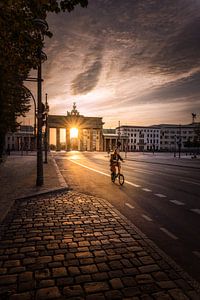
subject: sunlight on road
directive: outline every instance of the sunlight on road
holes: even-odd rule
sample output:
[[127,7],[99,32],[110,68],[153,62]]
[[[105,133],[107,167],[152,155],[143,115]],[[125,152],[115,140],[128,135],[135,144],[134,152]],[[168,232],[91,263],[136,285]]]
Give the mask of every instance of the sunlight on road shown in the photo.
[[75,160],[80,160],[81,158],[78,151],[71,151],[71,153],[73,153],[70,157],[70,159]]

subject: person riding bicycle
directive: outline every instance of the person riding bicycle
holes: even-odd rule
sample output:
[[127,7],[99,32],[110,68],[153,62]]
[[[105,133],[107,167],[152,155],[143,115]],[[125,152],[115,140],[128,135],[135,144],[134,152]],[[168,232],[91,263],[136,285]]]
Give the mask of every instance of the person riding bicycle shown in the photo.
[[120,161],[124,161],[123,160],[119,153],[120,153],[120,150],[119,149],[121,145],[121,142],[118,142],[117,145],[116,149],[115,149],[113,154],[111,154],[110,163],[110,167],[111,173],[112,171],[115,175],[116,173],[116,167],[118,167],[118,172],[119,174],[121,169],[121,165]]

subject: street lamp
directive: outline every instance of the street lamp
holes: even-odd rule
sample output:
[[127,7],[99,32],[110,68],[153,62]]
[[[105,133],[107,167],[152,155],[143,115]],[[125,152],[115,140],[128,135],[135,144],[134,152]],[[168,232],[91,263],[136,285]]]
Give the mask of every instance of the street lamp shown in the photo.
[[35,98],[32,93],[27,87],[23,85],[23,87],[22,85],[23,89],[25,89],[28,95],[30,95],[32,97],[34,104],[34,137],[36,137],[36,121],[37,111],[36,102]]
[[174,139],[174,157],[176,157],[176,148],[177,138],[175,134]]
[[120,121],[118,121],[118,133],[117,142],[120,142],[121,136],[120,125]]
[[44,163],[48,163],[47,160],[48,144],[48,118],[49,106],[47,100],[47,94],[46,92],[45,107],[45,127],[44,142],[45,158]]
[[[42,103],[42,63],[45,59],[46,61],[46,56],[44,52],[43,53],[42,48],[40,45],[38,48],[38,56],[39,62],[38,60],[37,77],[37,105],[38,109],[37,120],[38,118],[37,127],[37,172],[36,185],[38,186],[42,186],[43,184],[43,164],[42,143],[42,129],[43,123],[42,108],[43,110]],[[36,19],[33,21],[37,31],[37,36],[42,42],[44,39],[44,35],[45,33],[48,29],[48,25],[46,21],[41,19]]]
[[182,142],[181,133],[181,125],[179,125],[179,131],[178,135],[179,133],[177,141],[178,148],[178,152],[179,158],[180,160],[181,154],[181,146]]

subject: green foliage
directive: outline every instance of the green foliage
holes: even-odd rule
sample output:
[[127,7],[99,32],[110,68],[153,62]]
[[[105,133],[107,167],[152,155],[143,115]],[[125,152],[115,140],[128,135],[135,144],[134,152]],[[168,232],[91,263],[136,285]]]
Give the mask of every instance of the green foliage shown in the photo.
[[52,33],[47,29],[44,30],[38,29],[34,20],[39,19],[46,20],[47,14],[49,12],[59,13],[61,11],[72,11],[78,3],[83,7],[87,7],[88,1],[86,0],[4,0],[0,0],[0,156],[2,151],[2,146],[5,134],[9,130],[14,130],[18,126],[17,119],[18,116],[23,115],[29,110],[29,101],[30,95],[23,88],[23,82],[28,76],[30,70],[34,68],[36,69],[39,61],[38,50],[43,48],[44,44],[42,36],[52,37]]

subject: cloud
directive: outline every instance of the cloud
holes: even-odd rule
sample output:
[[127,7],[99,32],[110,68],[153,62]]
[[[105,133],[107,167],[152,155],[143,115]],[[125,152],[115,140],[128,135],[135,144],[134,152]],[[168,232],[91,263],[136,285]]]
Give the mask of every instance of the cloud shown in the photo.
[[136,100],[136,102],[143,103],[147,103],[151,102],[152,103],[163,102],[167,103],[168,102],[176,102],[183,101],[183,99],[188,102],[188,99],[193,100],[199,100],[200,90],[200,84],[199,86],[200,78],[200,72],[197,72],[189,76],[167,83],[166,83],[147,92],[142,97],[138,96]]
[[86,114],[101,114],[107,120],[113,120],[111,110],[122,119],[127,115],[131,121],[131,114],[137,106],[142,123],[147,116],[147,107],[153,118],[158,118],[158,107],[166,106],[160,112],[159,118],[160,122],[168,117],[170,123],[172,104],[174,111],[180,110],[179,119],[186,120],[191,110],[198,110],[197,105],[200,94],[199,86],[200,54],[200,0],[167,0],[163,1],[157,0],[96,0],[90,1],[87,9],[77,8],[70,14],[49,15],[49,25],[54,34],[52,39],[46,41],[46,51],[49,59],[44,65],[44,86],[49,95],[51,108],[51,98],[54,111],[62,113],[65,104],[70,111],[73,101],[78,102],[78,108],[82,114],[81,108]]
[[97,45],[91,49],[85,56],[83,62],[82,66],[83,64],[84,71],[78,74],[74,80],[72,82],[71,86],[72,94],[74,95],[81,94],[85,94],[94,89],[98,82],[101,73],[102,67],[102,61],[101,63],[102,57],[102,46]]

